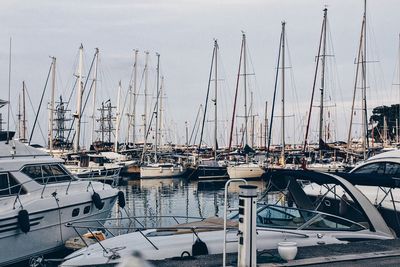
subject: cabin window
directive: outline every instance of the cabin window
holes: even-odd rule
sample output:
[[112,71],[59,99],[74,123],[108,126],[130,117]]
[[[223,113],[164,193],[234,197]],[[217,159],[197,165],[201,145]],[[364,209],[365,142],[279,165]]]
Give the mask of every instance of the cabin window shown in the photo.
[[8,173],[0,173],[0,197],[5,196],[7,196],[17,194],[20,192],[20,194],[24,194],[27,192],[22,188],[21,190],[21,186],[13,176]]
[[385,163],[373,163],[362,166],[353,172],[353,173],[366,174],[385,174]]
[[72,213],[72,217],[75,217],[79,215],[80,209],[78,208],[74,208],[76,209],[73,209]]
[[391,162],[388,162],[386,163],[385,174],[397,177],[400,177],[400,164]]
[[73,179],[60,165],[56,164],[45,164],[41,165],[35,165],[25,166],[21,171],[30,177],[40,184],[51,183],[55,183],[60,182],[69,181]]
[[90,206],[85,206],[84,209],[83,213],[86,214],[88,214],[90,211]]
[[42,180],[43,175],[42,174],[42,170],[40,165],[30,165],[32,166],[27,166],[22,169],[22,172],[29,176],[29,177],[33,179],[37,182],[41,184],[43,184],[43,178]]

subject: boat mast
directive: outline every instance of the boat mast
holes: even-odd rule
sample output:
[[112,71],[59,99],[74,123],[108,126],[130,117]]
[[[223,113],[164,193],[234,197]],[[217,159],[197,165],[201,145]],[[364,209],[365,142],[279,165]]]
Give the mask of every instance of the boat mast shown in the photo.
[[160,54],[158,53],[156,53],[157,59],[157,68],[156,73],[157,71],[156,84],[157,87],[156,92],[156,99],[155,118],[155,145],[154,160],[156,164],[157,162],[157,155],[158,137],[158,105],[160,89],[159,79],[160,73],[159,66],[160,68]]
[[367,59],[367,50],[366,52],[367,47],[366,32],[367,34],[366,28],[367,30],[366,11],[366,0],[364,0],[364,32],[363,36],[364,36],[363,44],[362,65],[362,105],[363,113],[362,111],[363,119],[363,156],[365,161],[367,158],[367,149],[369,149],[368,130],[367,104],[366,96],[367,84],[367,65],[366,67]]
[[159,147],[162,148],[163,142],[162,128],[163,124],[163,103],[164,85],[164,76],[161,76],[160,90],[160,94],[159,101],[160,101],[159,108],[159,114],[158,118],[159,122]]
[[[307,148],[308,142],[308,137],[312,112],[313,105],[315,92],[317,78],[321,53],[321,48],[323,41],[324,33],[325,29],[325,25],[327,17],[327,10],[325,7],[324,12],[324,17],[321,29],[320,39],[318,48],[318,52],[315,70],[314,74],[313,85],[312,89],[311,100],[309,108],[308,117],[306,128],[306,131],[304,141],[303,152],[305,152]],[[321,136],[321,132],[319,137],[320,138]]]
[[22,142],[26,142],[27,141],[26,136],[26,110],[25,93],[26,95],[25,88],[25,83],[23,80],[22,95],[22,106],[23,110],[22,119],[22,139],[20,138]]
[[251,90],[250,95],[251,95],[250,100],[250,119],[251,125],[250,130],[251,130],[250,134],[251,142],[251,147],[254,147],[254,119],[255,115],[253,115],[253,93]]
[[265,120],[264,125],[264,147],[265,149],[267,148],[267,144],[268,128],[268,101],[266,101],[265,104],[265,115],[264,122]]
[[202,143],[204,130],[207,112],[209,97],[211,83],[213,70],[215,56],[216,54],[216,50],[217,48],[215,40],[214,41],[214,46],[212,54],[211,64],[210,68],[209,77],[207,85],[207,92],[206,96],[205,105],[203,116],[201,131],[200,135],[200,139],[198,149],[198,154],[200,157],[201,145]]
[[79,149],[80,138],[81,116],[82,96],[82,80],[83,50],[83,46],[82,43],[79,49],[79,56],[78,77],[78,81],[77,102],[77,110],[75,114],[76,119],[77,117],[76,131],[74,147],[74,152],[77,153]]
[[92,108],[92,113],[91,117],[92,121],[92,129],[90,145],[91,143],[92,145],[95,139],[95,122],[96,100],[97,82],[98,63],[98,58],[99,50],[97,47],[95,50],[96,61],[95,62],[95,67],[93,77],[93,89]]
[[214,67],[214,83],[215,87],[214,98],[214,160],[217,160],[217,154],[218,144],[217,137],[218,139],[217,133],[218,133],[217,129],[218,123],[217,106],[218,86],[218,66],[217,62],[218,58],[218,51],[219,47],[216,39],[214,42],[215,53],[214,58],[215,56]]
[[[399,59],[398,66],[398,79],[399,93],[400,91],[400,33],[399,36],[399,45],[398,49],[399,53],[398,51],[399,56],[398,61]],[[397,144],[399,143],[400,139],[399,133],[400,133],[399,129],[400,117],[400,103],[399,105],[399,112],[397,122],[397,128],[396,126],[397,132]],[[372,130],[373,132],[373,129]]]
[[51,154],[53,150],[53,133],[54,113],[54,97],[55,93],[56,67],[56,59],[55,57],[51,57],[52,59],[52,88],[51,92],[50,109],[50,116],[48,133],[49,139],[49,150]]
[[320,110],[319,131],[319,146],[320,160],[322,157],[322,151],[324,140],[325,139],[323,135],[324,121],[324,100],[325,80],[325,76],[326,54],[326,43],[327,15],[327,8],[325,8],[324,11],[323,30],[322,51],[322,55],[318,55],[321,59],[321,77],[320,98]]
[[22,133],[21,135],[22,127],[22,122],[21,105],[21,94],[19,94],[18,97],[18,112],[17,116],[18,122],[18,137],[20,141],[21,139]]
[[11,61],[11,57],[12,39],[10,36],[9,49],[9,57],[8,82],[8,105],[7,110],[8,108],[7,123],[7,140],[6,144],[8,144],[10,139],[9,125],[10,117],[10,112],[11,106],[10,102],[11,86],[11,65],[12,67]]
[[120,126],[120,99],[122,87],[121,86],[121,81],[119,81],[118,91],[117,96],[117,100],[116,117],[116,122],[115,133],[114,148],[114,152],[117,153],[118,151],[119,130]]
[[[237,75],[236,85],[234,101],[232,116],[230,133],[229,142],[228,153],[231,151],[233,136],[234,125],[236,113],[236,106],[238,93],[240,77],[241,71],[242,59],[244,47],[244,39],[242,38],[239,63]],[[238,136],[236,133],[236,137],[238,137]],[[236,142],[238,145],[238,140]],[[236,132],[237,132],[237,128],[236,127]]]
[[285,152],[285,26],[286,22],[284,20],[282,23],[282,41],[281,46],[282,44],[281,64],[282,64],[281,71],[281,90],[282,94],[281,99],[281,105],[282,127],[282,143],[281,158],[281,162],[284,166]]
[[243,43],[243,68],[244,88],[244,108],[245,112],[244,116],[245,122],[245,129],[244,127],[245,135],[244,145],[248,145],[248,119],[247,100],[247,68],[246,49],[246,36],[244,32],[242,33]]
[[147,50],[145,53],[145,62],[144,73],[145,77],[144,86],[144,107],[143,124],[144,142],[143,154],[146,150],[147,142],[147,97],[148,91],[147,93],[148,87],[148,63],[149,53]]
[[348,149],[351,149],[351,137],[353,121],[353,117],[355,106],[356,90],[357,92],[358,86],[357,87],[359,80],[358,82],[360,64],[362,61],[362,49],[365,24],[365,18],[364,16],[362,23],[360,36],[358,52],[357,59],[356,69],[354,85],[352,103],[351,113],[350,120],[348,135],[348,140],[347,138],[348,144]]
[[[137,90],[137,64],[138,50],[134,50],[135,55],[134,58],[134,68],[133,87],[133,104],[131,117],[132,133],[132,144],[135,144],[136,140],[136,116]],[[128,131],[128,137],[129,135],[129,129]]]

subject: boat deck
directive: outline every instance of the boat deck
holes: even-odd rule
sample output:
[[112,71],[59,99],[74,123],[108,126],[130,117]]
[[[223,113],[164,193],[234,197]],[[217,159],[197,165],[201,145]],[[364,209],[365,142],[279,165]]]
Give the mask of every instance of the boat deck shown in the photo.
[[[280,259],[277,249],[260,252],[257,261],[259,267],[286,266],[364,266],[400,266],[400,239],[394,240],[383,240],[363,241],[346,244],[323,245],[318,247],[302,247],[298,249],[298,253],[296,259],[288,263]],[[156,261],[151,261],[154,266],[175,267],[183,266],[200,267],[216,267],[222,266],[222,254],[217,255],[211,255],[199,256],[189,259],[172,259]],[[237,266],[237,253],[227,255],[227,266]]]

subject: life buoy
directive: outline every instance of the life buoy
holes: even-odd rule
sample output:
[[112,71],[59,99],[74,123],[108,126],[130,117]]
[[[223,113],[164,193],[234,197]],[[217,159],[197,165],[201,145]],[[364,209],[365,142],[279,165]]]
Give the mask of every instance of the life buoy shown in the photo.
[[119,191],[118,194],[118,205],[122,208],[124,208],[126,203],[125,200],[124,193],[121,191]]
[[17,219],[18,221],[18,225],[22,232],[26,233],[30,231],[30,225],[29,214],[27,210],[22,209],[22,210],[19,211]]
[[100,195],[98,193],[94,192],[92,196],[92,200],[96,208],[100,210],[104,207],[104,202],[102,202]]

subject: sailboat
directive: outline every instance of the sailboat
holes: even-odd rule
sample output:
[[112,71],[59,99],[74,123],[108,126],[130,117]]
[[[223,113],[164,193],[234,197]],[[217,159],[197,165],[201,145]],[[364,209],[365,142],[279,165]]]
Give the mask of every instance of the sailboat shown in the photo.
[[[245,147],[248,147],[248,137],[247,126],[248,122],[247,105],[247,70],[246,47],[246,36],[243,32],[242,36],[241,55],[240,53],[239,67],[236,86],[235,98],[233,114],[232,118],[231,131],[229,145],[229,151],[230,153],[232,142],[232,135],[233,131],[236,108],[236,103],[238,92],[238,88],[240,76],[243,76],[244,82],[244,90],[245,94],[244,105],[245,117],[244,115],[245,122],[244,139]],[[263,167],[259,163],[253,162],[249,162],[248,154],[246,154],[246,162],[233,162],[227,167],[227,171],[230,179],[247,178],[260,178],[265,172]],[[242,58],[243,56],[243,73],[241,73]]]
[[[153,113],[155,117],[155,133],[154,156],[154,163],[149,163],[146,165],[140,167],[140,178],[155,178],[176,177],[184,175],[186,172],[186,168],[181,164],[172,163],[164,162],[159,162],[158,157],[158,142],[159,136],[158,132],[160,131],[158,122],[159,118],[159,100],[161,92],[159,80],[160,76],[159,70],[160,68],[160,56],[157,52],[157,80],[156,101]],[[143,155],[144,155],[145,151],[147,145],[146,144],[147,135],[146,133],[145,139],[145,143]],[[147,131],[148,134],[150,129],[150,125]]]
[[310,120],[311,120],[315,91],[317,80],[318,72],[320,72],[320,98],[319,113],[318,150],[318,154],[316,157],[316,161],[309,164],[305,168],[316,171],[343,171],[347,168],[345,164],[336,160],[336,156],[331,157],[333,158],[325,157],[329,154],[335,154],[339,149],[331,147],[326,144],[326,131],[324,131],[325,125],[324,113],[325,89],[325,80],[327,49],[327,30],[328,18],[327,14],[328,10],[326,7],[323,11],[324,12],[317,58],[314,77],[311,100],[309,108],[308,117],[303,149],[304,154],[309,147],[308,137],[310,126]]
[[[356,70],[352,103],[350,121],[348,135],[348,139],[347,148],[348,152],[355,152],[360,154],[361,158],[365,160],[367,159],[370,149],[369,145],[368,128],[367,105],[367,99],[366,95],[367,91],[367,48],[367,42],[366,35],[367,31],[366,18],[367,20],[366,11],[366,0],[364,0],[364,12],[362,21],[360,38],[357,59]],[[361,88],[361,94],[362,98],[361,105],[362,112],[361,113],[362,117],[361,126],[362,124],[361,135],[361,141],[356,144],[352,139],[352,132],[353,122],[355,111],[355,105],[356,91]],[[359,84],[359,76],[361,76],[361,87]]]
[[[217,40],[214,40],[214,46],[212,56],[210,72],[208,83],[208,88],[207,92],[204,112],[203,117],[202,128],[200,138],[200,142],[198,148],[198,158],[197,166],[195,166],[195,171],[190,177],[196,177],[199,179],[224,179],[228,178],[226,164],[224,160],[218,160],[218,143],[217,139],[218,133],[218,115],[217,111],[218,103],[218,52],[219,48]],[[214,73],[214,99],[212,100],[214,107],[214,139],[213,158],[205,159],[201,157],[200,153],[202,145],[203,134],[205,125],[211,82],[213,71]]]

